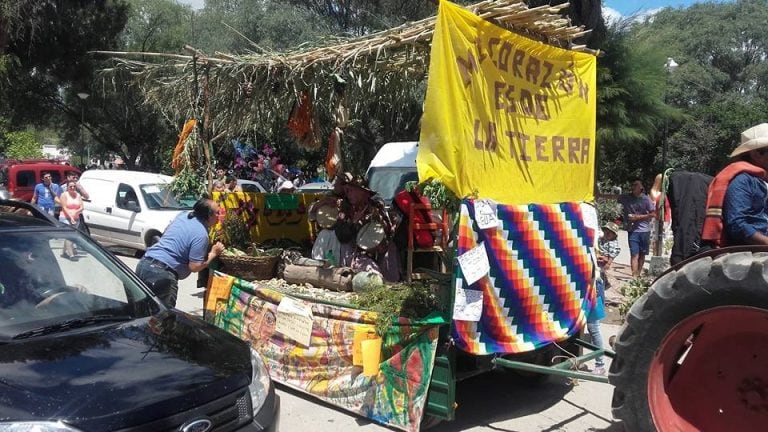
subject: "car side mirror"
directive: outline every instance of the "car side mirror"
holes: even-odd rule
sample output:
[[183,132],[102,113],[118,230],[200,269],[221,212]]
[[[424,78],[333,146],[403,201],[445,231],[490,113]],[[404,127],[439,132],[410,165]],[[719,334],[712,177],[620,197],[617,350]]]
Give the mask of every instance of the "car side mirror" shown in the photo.
[[142,211],[139,205],[136,201],[126,201],[125,206],[126,209],[130,211],[137,212],[137,213]]

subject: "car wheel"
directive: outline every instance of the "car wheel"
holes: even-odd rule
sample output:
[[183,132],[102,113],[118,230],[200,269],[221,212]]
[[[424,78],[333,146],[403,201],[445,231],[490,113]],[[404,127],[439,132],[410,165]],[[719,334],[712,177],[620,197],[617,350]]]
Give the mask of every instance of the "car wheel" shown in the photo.
[[147,236],[146,244],[147,248],[148,248],[155,244],[159,242],[161,237],[161,234],[157,232],[150,232]]

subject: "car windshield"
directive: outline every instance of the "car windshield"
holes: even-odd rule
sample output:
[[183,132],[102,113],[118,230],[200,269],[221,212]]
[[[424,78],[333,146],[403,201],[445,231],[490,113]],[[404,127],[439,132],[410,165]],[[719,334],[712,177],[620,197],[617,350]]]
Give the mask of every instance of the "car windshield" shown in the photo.
[[[41,329],[48,329],[74,322],[120,320],[145,317],[157,311],[159,306],[128,272],[124,270],[103,251],[76,231],[68,229],[58,231],[18,230],[0,235],[0,342],[5,342]],[[77,256],[67,259],[64,254],[65,242],[71,242],[77,250]]]
[[368,174],[368,184],[370,189],[374,191],[388,204],[390,204],[395,194],[404,188],[406,182],[411,181],[418,181],[418,175],[415,167],[370,167]]
[[170,189],[170,184],[158,183],[160,184],[146,184],[140,186],[141,193],[148,208],[160,210],[164,209],[177,210],[189,210],[193,207],[185,200],[179,200]]

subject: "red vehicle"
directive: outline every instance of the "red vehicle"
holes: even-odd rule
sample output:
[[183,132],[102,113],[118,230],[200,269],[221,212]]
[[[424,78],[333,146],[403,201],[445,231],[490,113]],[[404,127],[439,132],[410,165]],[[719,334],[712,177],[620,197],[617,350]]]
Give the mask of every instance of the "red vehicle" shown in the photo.
[[42,175],[47,172],[51,174],[52,178],[52,183],[61,184],[66,178],[67,172],[74,172],[80,175],[80,170],[73,166],[53,160],[44,159],[22,160],[9,160],[11,159],[0,162],[0,185],[4,186],[9,192],[12,198],[26,201],[30,201],[33,195],[35,185],[42,182]]

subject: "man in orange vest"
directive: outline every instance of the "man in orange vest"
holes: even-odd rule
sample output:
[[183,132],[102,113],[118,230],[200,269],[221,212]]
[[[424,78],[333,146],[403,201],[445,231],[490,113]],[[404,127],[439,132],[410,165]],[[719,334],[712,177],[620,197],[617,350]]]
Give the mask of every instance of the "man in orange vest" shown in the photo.
[[746,130],[741,135],[741,143],[730,155],[733,161],[720,172],[711,183],[708,191],[707,208],[702,233],[702,243],[711,247],[751,244],[768,244],[768,185],[766,175],[768,168],[768,123],[763,123]]

